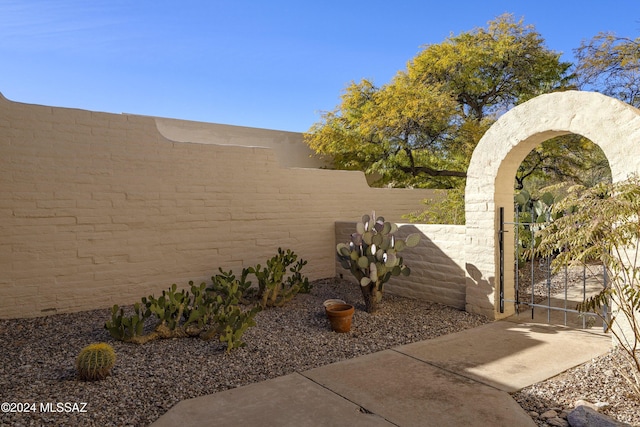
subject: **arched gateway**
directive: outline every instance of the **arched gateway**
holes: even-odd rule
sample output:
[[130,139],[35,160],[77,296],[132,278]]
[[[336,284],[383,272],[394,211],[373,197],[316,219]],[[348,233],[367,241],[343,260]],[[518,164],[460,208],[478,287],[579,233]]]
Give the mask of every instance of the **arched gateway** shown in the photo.
[[[557,136],[570,133],[579,134],[589,139],[600,147],[608,159],[614,181],[624,180],[632,173],[640,173],[640,110],[615,99],[594,92],[566,91],[539,96],[514,108],[499,118],[481,139],[472,156],[468,170],[465,195],[466,229],[465,259],[466,265],[466,310],[496,319],[513,314],[513,307],[505,307],[505,313],[499,313],[499,250],[498,246],[499,208],[504,207],[505,218],[513,218],[514,179],[518,167],[531,150],[544,141]],[[505,289],[513,289],[513,271],[509,268],[505,270]],[[504,244],[506,248],[513,247],[513,232],[506,230]],[[513,251],[505,251],[505,265],[513,265]],[[513,295],[506,294],[504,298],[513,299]]]

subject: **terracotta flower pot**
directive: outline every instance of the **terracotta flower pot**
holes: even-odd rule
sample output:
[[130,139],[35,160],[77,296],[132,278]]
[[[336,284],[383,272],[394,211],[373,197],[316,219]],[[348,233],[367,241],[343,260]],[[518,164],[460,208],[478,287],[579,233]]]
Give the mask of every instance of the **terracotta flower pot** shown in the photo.
[[325,310],[330,322],[332,330],[336,332],[343,333],[349,332],[351,328],[352,319],[354,311],[354,306],[349,304],[337,303],[325,307]]
[[345,301],[340,299],[329,299],[324,301],[323,305],[325,308],[331,305],[341,303],[341,304],[345,304]]

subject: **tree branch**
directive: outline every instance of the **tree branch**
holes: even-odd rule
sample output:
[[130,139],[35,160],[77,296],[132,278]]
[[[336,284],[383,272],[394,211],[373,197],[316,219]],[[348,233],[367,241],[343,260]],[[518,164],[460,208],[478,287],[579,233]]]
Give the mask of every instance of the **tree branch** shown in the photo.
[[466,178],[467,176],[466,172],[447,170],[437,170],[426,166],[404,167],[400,166],[397,168],[406,173],[416,176],[422,173],[432,176],[440,176],[459,177]]

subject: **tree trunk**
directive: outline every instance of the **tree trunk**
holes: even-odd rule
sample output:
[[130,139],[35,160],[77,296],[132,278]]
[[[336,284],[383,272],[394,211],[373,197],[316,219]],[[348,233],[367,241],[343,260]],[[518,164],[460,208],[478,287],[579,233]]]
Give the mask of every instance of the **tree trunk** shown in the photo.
[[368,313],[373,314],[377,312],[379,308],[379,298],[377,298],[376,285],[375,283],[371,283],[366,286],[361,286],[361,289],[363,296],[365,304],[365,308]]

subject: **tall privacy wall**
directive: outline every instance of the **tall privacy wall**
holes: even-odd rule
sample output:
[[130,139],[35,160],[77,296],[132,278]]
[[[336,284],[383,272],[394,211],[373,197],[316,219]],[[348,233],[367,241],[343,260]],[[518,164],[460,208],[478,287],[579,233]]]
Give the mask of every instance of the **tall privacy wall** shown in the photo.
[[304,142],[302,133],[261,129],[219,124],[162,118],[155,118],[157,127],[161,134],[172,141],[207,144],[263,147],[272,149],[280,166],[289,167],[320,168],[329,166],[328,162],[314,155],[310,149]]
[[[206,140],[206,134],[216,127],[203,123],[204,134],[194,135],[197,130],[195,123],[16,103],[0,97],[0,318],[28,317],[132,303],[149,294],[158,293],[173,283],[186,287],[189,280],[208,280],[219,268],[234,269],[266,262],[280,247],[292,249],[310,262],[304,269],[311,279],[335,276],[335,221],[359,218],[364,211],[375,209],[397,222],[405,213],[422,209],[421,201],[432,193],[420,190],[379,189],[369,188],[362,173],[356,172],[281,167],[290,160],[276,158],[277,149],[187,142],[189,135]],[[291,133],[235,127],[223,127],[227,140],[241,146],[244,136],[252,135],[243,145],[256,145],[262,136],[268,142],[287,146]],[[158,130],[158,120],[173,139],[169,139]]]
[[[403,224],[399,224],[398,236],[404,238],[410,234],[417,233],[421,236],[420,242],[417,247],[405,249],[401,254],[405,263],[412,271],[409,277],[402,276],[394,277],[385,285],[385,292],[436,302],[464,310],[465,306],[466,284],[464,251],[465,237],[465,226],[460,225]],[[350,236],[355,230],[357,222],[337,222],[335,227],[336,233],[336,242],[350,243]],[[336,272],[345,278],[357,282],[350,272],[336,262]]]

